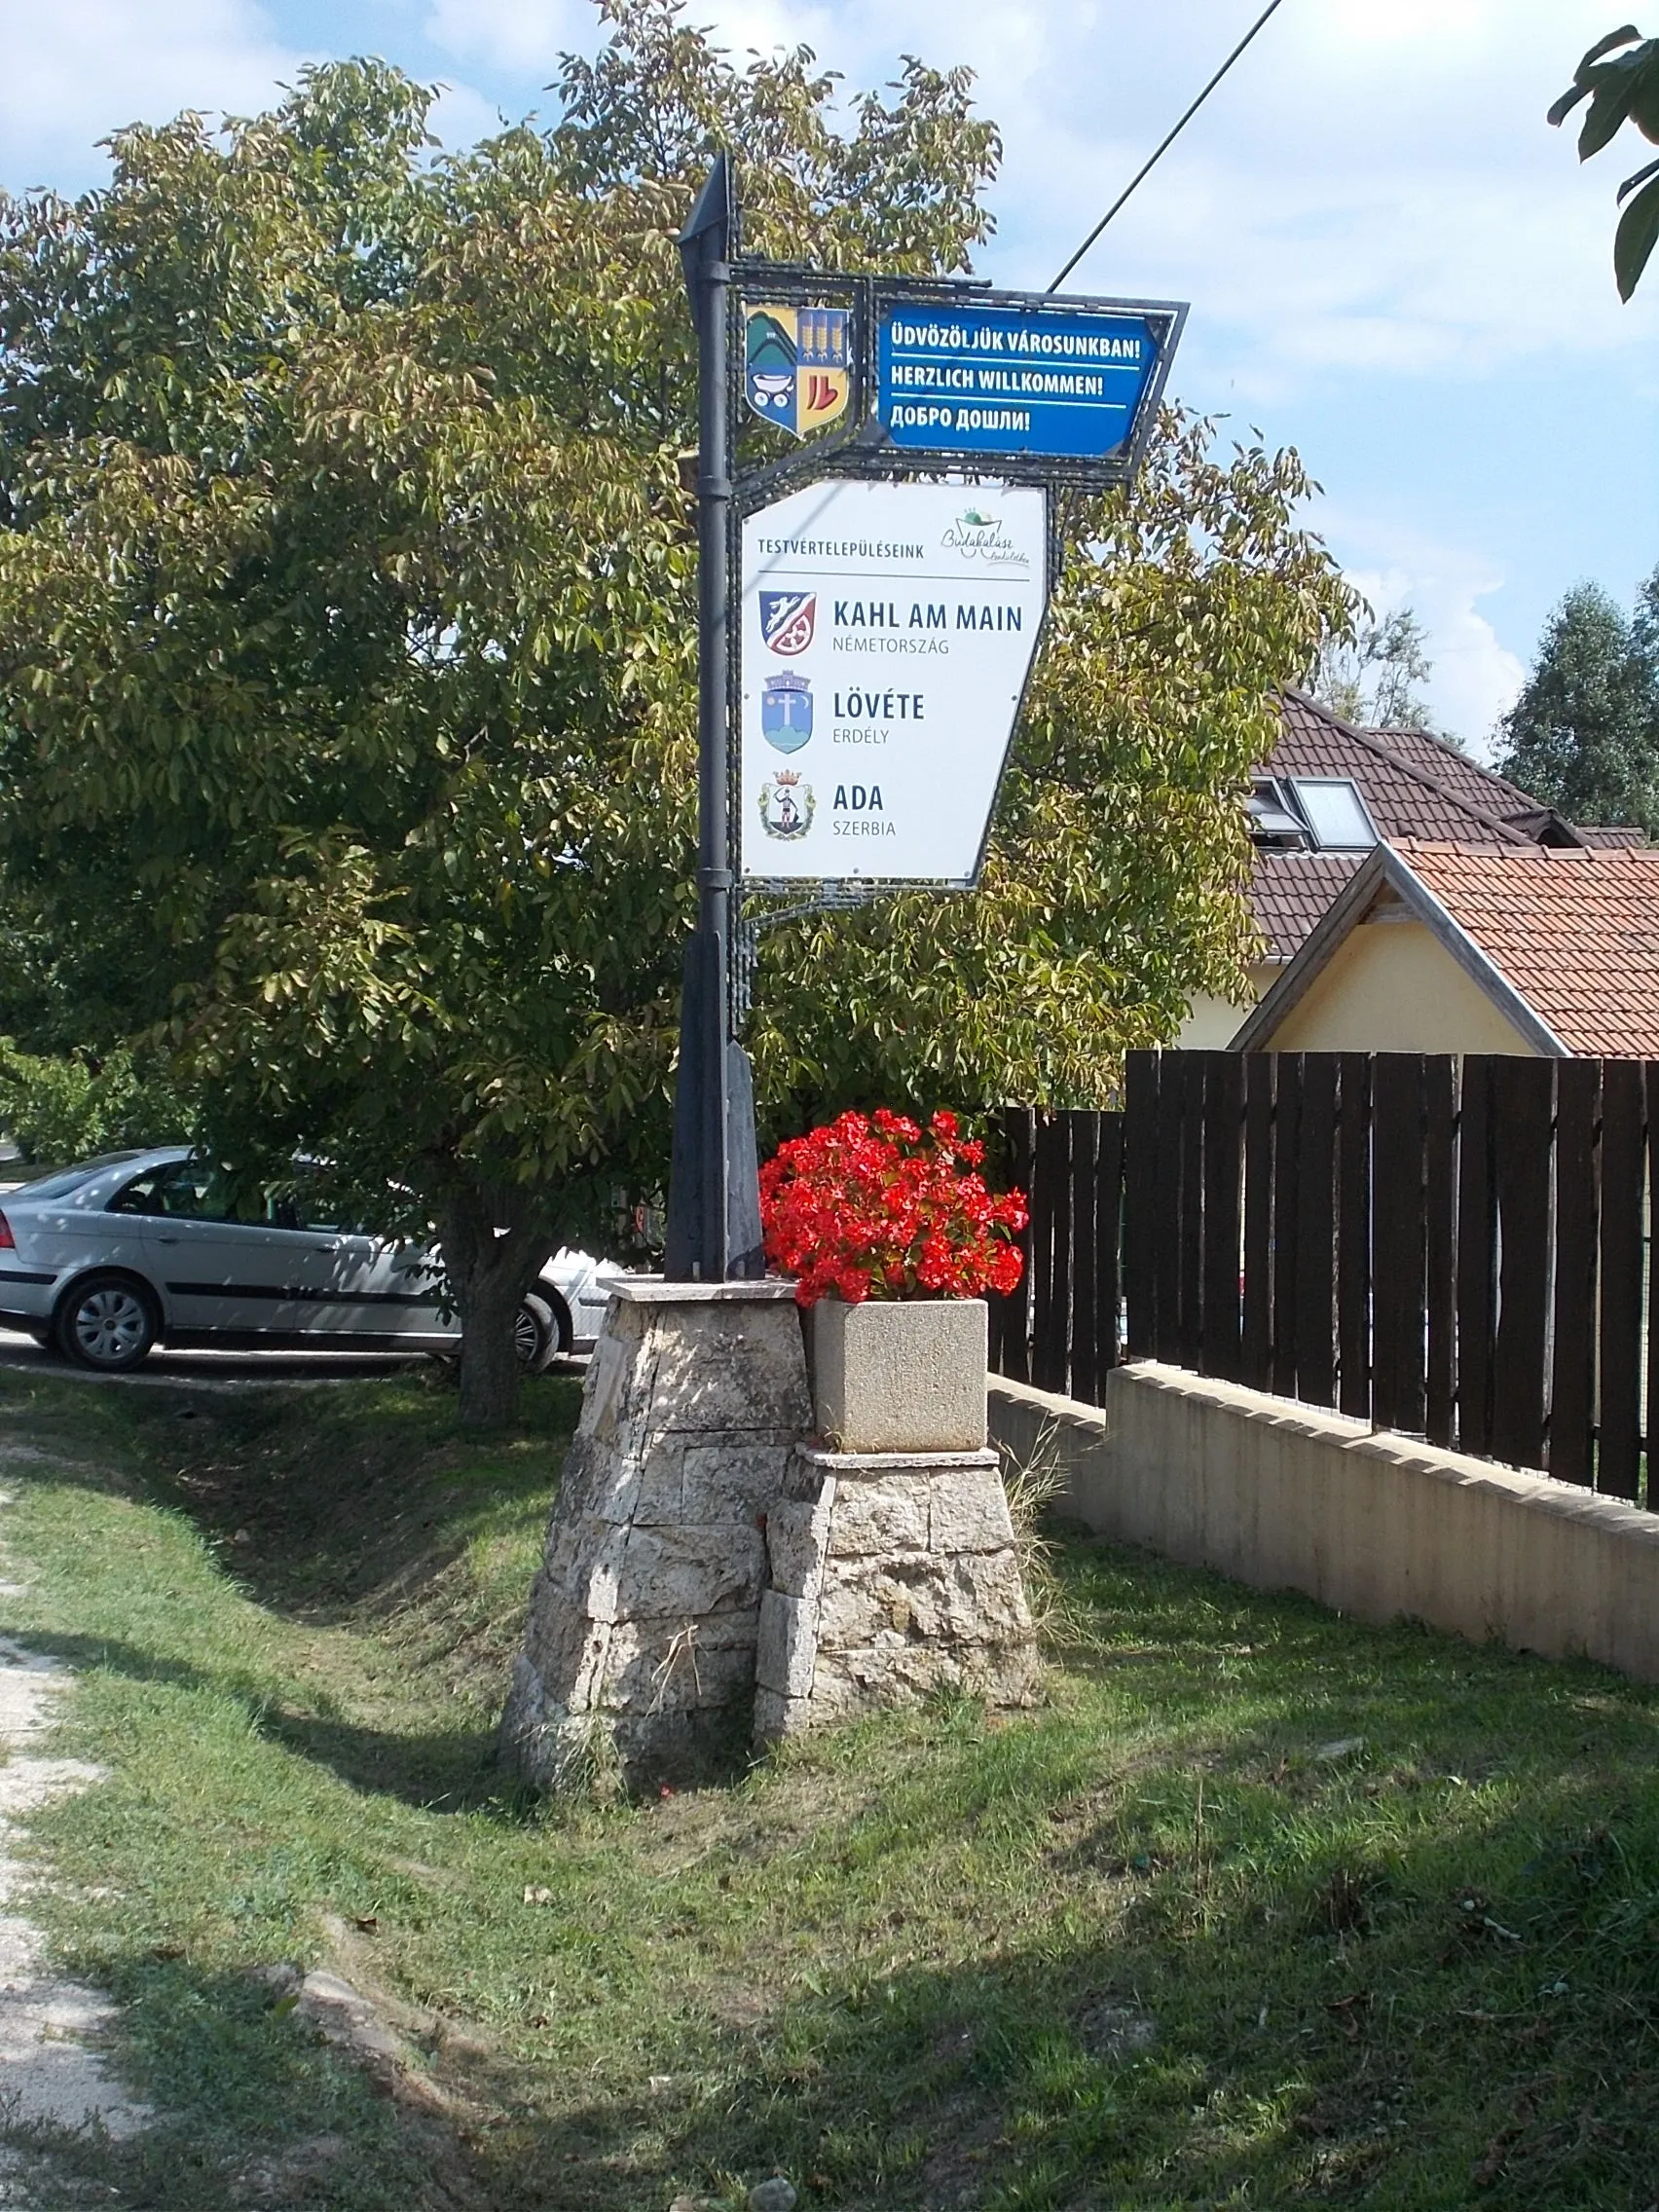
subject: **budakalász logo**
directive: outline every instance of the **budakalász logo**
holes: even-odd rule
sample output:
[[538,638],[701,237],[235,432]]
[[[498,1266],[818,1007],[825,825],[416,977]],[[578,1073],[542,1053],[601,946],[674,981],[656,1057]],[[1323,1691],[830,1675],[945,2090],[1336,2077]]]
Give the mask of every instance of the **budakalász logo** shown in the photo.
[[811,645],[815,634],[817,592],[761,591],[758,595],[762,640],[772,652],[788,657],[797,656]]
[[758,809],[762,825],[768,837],[786,841],[795,841],[805,836],[811,827],[815,811],[815,794],[812,786],[803,782],[797,771],[782,770],[762,784],[758,796]]
[[943,548],[1000,567],[1030,569],[1029,556],[1017,548],[1002,529],[999,519],[972,506],[947,528],[940,541]]

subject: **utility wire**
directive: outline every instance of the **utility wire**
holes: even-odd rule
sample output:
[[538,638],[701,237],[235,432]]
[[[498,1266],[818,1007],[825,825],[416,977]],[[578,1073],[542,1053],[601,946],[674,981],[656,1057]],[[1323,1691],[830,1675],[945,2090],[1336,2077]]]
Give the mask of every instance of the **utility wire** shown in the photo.
[[1052,280],[1047,291],[1055,292],[1087,253],[1261,31],[1283,0],[1270,0],[1270,4],[1091,232]]

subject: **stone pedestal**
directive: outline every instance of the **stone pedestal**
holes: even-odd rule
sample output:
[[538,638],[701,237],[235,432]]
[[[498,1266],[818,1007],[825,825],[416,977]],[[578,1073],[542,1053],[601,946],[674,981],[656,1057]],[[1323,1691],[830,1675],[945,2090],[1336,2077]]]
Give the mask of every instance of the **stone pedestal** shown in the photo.
[[755,1715],[756,1740],[766,1742],[876,1710],[918,1702],[938,1690],[956,1690],[1003,1707],[1031,1705],[1038,1693],[1039,1660],[996,1454],[988,1450],[858,1455],[801,1447],[790,1461],[784,1496],[770,1509],[766,1529],[768,1585],[760,1604]]
[[751,1727],[759,1606],[767,1576],[764,1525],[784,1490],[792,1452],[812,1424],[801,1332],[792,1283],[670,1284],[638,1277],[618,1286],[588,1373],[580,1419],[549,1522],[544,1564],[533,1586],[525,1648],[516,1662],[502,1727],[503,1752],[530,1782],[555,1788],[608,1768],[631,1787],[694,1780],[743,1749]]

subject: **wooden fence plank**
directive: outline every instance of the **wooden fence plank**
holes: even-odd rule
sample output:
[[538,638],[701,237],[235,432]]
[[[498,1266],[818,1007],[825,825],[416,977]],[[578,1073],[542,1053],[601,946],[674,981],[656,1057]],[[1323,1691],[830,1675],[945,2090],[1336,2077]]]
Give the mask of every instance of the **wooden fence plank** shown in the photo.
[[1638,1060],[1609,1060],[1603,1062],[1603,1115],[1598,1431],[1596,1489],[1607,1494],[1630,1499],[1637,1497],[1640,1469],[1642,1217],[1644,1171],[1642,1145],[1642,1067]]
[[1204,1210],[1202,1345],[1203,1372],[1224,1380],[1238,1381],[1240,1356],[1240,1187],[1244,1063],[1236,1053],[1222,1051],[1208,1055],[1205,1072],[1203,1156]]
[[1334,1186],[1337,1090],[1336,1056],[1311,1052],[1304,1057],[1300,1152],[1301,1156],[1297,1255],[1297,1396],[1308,1402],[1328,1406],[1335,1402],[1334,1290],[1335,1286]]
[[1645,1476],[1643,1502],[1649,1510],[1659,1510],[1659,1235],[1655,1234],[1655,1214],[1659,1199],[1659,1060],[1648,1060],[1644,1067],[1647,1154],[1647,1194],[1643,1219],[1647,1250],[1647,1292],[1646,1384],[1644,1443]]
[[1594,1463],[1598,1217],[1596,1132],[1601,1101],[1601,1062],[1589,1058],[1563,1060],[1557,1072],[1556,1153],[1556,1242],[1548,1455],[1548,1469],[1560,1479],[1587,1486],[1593,1481]]
[[1379,1426],[1416,1434],[1425,1429],[1424,1279],[1424,1068],[1422,1055],[1379,1052],[1373,1065],[1374,1241],[1374,1360],[1373,1418]]
[[1252,1387],[1266,1391],[1272,1385],[1272,1129],[1274,1054],[1253,1053],[1244,1057],[1245,1113],[1244,1274],[1240,1379]]
[[1459,1107],[1457,1173],[1458,1195],[1456,1275],[1457,1318],[1457,1448],[1481,1456],[1491,1451],[1493,1350],[1495,1327],[1495,1213],[1491,1161],[1491,1058],[1471,1055],[1463,1063]]
[[1097,1257],[1096,1247],[1097,1154],[1100,1116],[1094,1113],[1071,1110],[1063,1117],[1069,1125],[1071,1293],[1071,1320],[1067,1390],[1071,1397],[1095,1402]]
[[1032,1380],[1038,1388],[1064,1392],[1066,1375],[1067,1301],[1069,1289],[1069,1204],[1067,1144],[1069,1130],[1062,1116],[1049,1112],[1039,1117],[1036,1139],[1035,1262]]
[[1127,1309],[1127,1357],[1152,1358],[1157,1348],[1158,1242],[1157,1212],[1160,1158],[1159,1053],[1135,1051],[1126,1054],[1123,1139],[1124,1168],[1124,1227],[1123,1259],[1124,1292]]
[[1450,1448],[1455,1434],[1456,1313],[1456,1063],[1451,1055],[1434,1054],[1424,1061],[1425,1151],[1424,1179],[1425,1210],[1426,1372],[1425,1432],[1430,1442]]
[[1121,1359],[1120,1317],[1124,1280],[1122,1269],[1124,1196],[1125,1116],[1108,1112],[1100,1117],[1096,1178],[1097,1265],[1096,1340],[1096,1368],[1092,1403],[1105,1404],[1107,1375]]
[[[1020,1278],[1014,1292],[993,1299],[991,1308],[995,1337],[994,1366],[998,1372],[1014,1380],[1028,1382],[1030,1373],[1031,1228],[1029,1222],[1014,1237],[1024,1259]],[[1024,1193],[1029,1212],[1034,1117],[1030,1108],[1009,1107],[1003,1113],[1003,1142],[1009,1187]]]
[[1555,1062],[1494,1055],[1491,1068],[1493,1178],[1497,1197],[1500,1254],[1498,1317],[1493,1364],[1492,1454],[1514,1465],[1535,1468],[1542,1466],[1545,1387],[1551,1132]]
[[1199,1372],[1202,1362],[1202,1295],[1203,1112],[1207,1052],[1182,1052],[1174,1055],[1180,1068],[1183,1085],[1180,1208],[1179,1361],[1186,1368]]
[[1273,1151],[1273,1259],[1272,1340],[1271,1371],[1272,1392],[1286,1396],[1295,1396],[1297,1366],[1297,1232],[1301,1171],[1301,1141],[1302,1054],[1276,1054]]
[[1158,1102],[1158,1142],[1154,1233],[1157,1270],[1155,1351],[1159,1361],[1180,1365],[1182,1356],[1180,1287],[1182,1240],[1182,1171],[1186,1088],[1185,1067],[1181,1054],[1161,1054]]
[[1338,1324],[1339,1404],[1343,1413],[1369,1419],[1371,1412],[1371,1062],[1366,1052],[1344,1052],[1340,1057],[1340,1114],[1338,1178]]

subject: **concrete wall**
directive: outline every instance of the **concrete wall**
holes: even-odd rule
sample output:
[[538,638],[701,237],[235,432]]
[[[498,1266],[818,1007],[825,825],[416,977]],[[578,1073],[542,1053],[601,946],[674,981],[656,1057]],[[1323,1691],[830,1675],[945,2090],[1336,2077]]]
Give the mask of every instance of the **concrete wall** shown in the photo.
[[1581,1652],[1643,1680],[1659,1680],[1659,1516],[1553,1481],[1371,1429],[1361,1422],[1153,1363],[1139,1363],[1110,1376],[1107,1407],[1097,1410],[991,1376],[991,1437],[1026,1456],[1052,1422],[1074,1512],[1097,1532],[1216,1569],[1264,1590],[1290,1588],[1375,1623],[1409,1614],[1439,1628],[1558,1657]]
[[1353,927],[1311,984],[1276,1026],[1263,1048],[1273,1051],[1346,1051],[1520,1054],[1534,1057],[1532,1047],[1421,922],[1392,906]]

